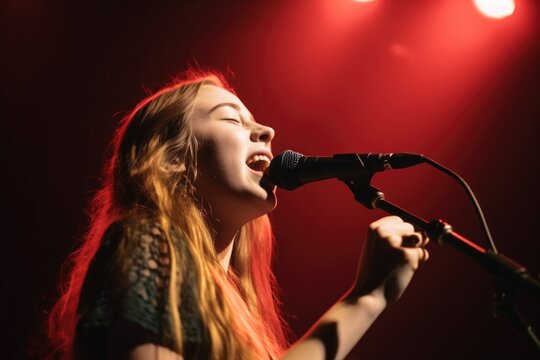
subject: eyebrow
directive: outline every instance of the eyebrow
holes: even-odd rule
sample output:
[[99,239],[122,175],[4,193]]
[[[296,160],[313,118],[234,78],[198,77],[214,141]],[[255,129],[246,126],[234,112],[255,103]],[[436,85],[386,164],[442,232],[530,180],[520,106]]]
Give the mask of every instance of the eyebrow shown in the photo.
[[[208,112],[208,114],[209,114],[221,107],[225,107],[226,106],[234,108],[235,110],[239,112],[241,111],[241,108],[238,104],[230,102],[226,102],[224,103],[220,103],[211,108]],[[250,119],[251,121],[256,123],[256,122],[253,116],[250,113]]]
[[209,113],[210,113],[221,107],[228,106],[233,108],[238,111],[240,111],[240,106],[235,103],[227,102],[225,103],[220,103],[211,108],[208,112]]

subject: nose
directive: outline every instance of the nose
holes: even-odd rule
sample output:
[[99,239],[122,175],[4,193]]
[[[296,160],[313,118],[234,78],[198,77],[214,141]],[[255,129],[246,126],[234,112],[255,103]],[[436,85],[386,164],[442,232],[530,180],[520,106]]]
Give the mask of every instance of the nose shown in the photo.
[[259,124],[255,124],[257,125],[252,129],[251,136],[251,141],[256,142],[261,142],[270,143],[273,138],[274,138],[275,134],[275,132],[273,128]]

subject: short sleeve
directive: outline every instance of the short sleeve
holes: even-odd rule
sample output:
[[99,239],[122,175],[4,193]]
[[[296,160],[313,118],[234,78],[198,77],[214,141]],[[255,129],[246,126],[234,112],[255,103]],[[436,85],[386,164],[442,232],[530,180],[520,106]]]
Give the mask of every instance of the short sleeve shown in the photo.
[[[79,310],[80,316],[78,331],[79,348],[88,354],[94,353],[98,357],[126,351],[144,343],[152,343],[174,349],[169,307],[168,295],[170,272],[170,261],[167,241],[160,226],[155,222],[147,221],[128,227],[121,223],[115,223],[106,232],[101,245],[88,270],[81,295]],[[180,267],[185,269],[184,274],[177,273],[177,278],[181,277],[183,281],[176,291],[180,291],[180,312],[184,342],[184,352],[193,352],[204,342],[204,331],[198,308],[198,299],[196,291],[196,276],[193,269],[192,260],[185,248],[184,243],[175,238],[183,255],[181,259],[187,263]],[[125,260],[121,266],[117,259],[121,257]]]

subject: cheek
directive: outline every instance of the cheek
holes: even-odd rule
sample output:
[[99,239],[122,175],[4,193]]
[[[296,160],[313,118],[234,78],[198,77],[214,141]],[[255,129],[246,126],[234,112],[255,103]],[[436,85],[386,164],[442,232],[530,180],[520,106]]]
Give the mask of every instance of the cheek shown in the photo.
[[245,161],[247,152],[244,143],[239,135],[233,134],[222,135],[224,136],[204,139],[200,142],[198,157],[198,166],[200,170],[215,178],[222,177],[226,181],[232,181],[240,177],[244,171]]

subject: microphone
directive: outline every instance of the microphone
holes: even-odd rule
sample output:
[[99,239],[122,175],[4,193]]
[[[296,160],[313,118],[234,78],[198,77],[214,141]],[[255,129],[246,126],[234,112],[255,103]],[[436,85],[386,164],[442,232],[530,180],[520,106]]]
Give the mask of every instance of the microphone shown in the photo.
[[288,190],[292,190],[300,186],[310,182],[332,178],[344,179],[365,178],[370,178],[376,172],[409,167],[422,163],[424,159],[423,155],[410,153],[369,154],[336,154],[331,157],[327,157],[305,156],[301,154],[290,150],[286,150],[274,158],[267,169],[266,174],[276,186]]

